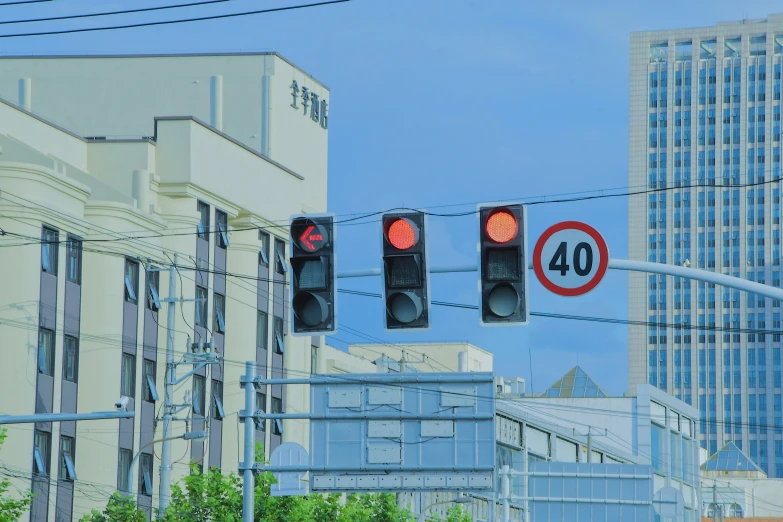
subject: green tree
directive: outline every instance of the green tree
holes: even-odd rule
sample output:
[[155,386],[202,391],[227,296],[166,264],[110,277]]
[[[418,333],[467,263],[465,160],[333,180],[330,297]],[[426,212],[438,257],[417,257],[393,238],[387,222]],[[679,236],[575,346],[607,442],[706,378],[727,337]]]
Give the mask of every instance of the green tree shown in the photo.
[[445,519],[441,519],[437,514],[431,516],[427,518],[427,522],[472,522],[472,517],[469,512],[459,505],[454,505],[448,509]]
[[106,507],[102,513],[96,510],[92,510],[91,514],[84,516],[80,522],[146,522],[146,514],[144,510],[137,508],[134,497],[130,496],[123,496],[119,492],[115,492],[110,498]]
[[[22,497],[18,498],[7,496],[7,493],[11,487],[10,480],[3,478],[0,482],[0,522],[9,522],[17,520],[22,516],[24,512],[28,510],[32,499],[32,495],[29,491],[22,493]],[[0,430],[0,448],[6,437],[6,429]]]

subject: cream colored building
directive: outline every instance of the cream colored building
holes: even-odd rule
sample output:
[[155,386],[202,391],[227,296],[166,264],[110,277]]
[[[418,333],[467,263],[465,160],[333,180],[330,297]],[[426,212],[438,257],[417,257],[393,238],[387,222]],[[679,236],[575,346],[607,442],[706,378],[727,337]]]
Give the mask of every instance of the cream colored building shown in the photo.
[[[146,510],[158,506],[160,444],[149,444],[161,437],[167,329],[174,331],[175,360],[181,361],[191,342],[212,341],[223,363],[205,368],[173,389],[173,403],[187,405],[173,424],[173,434],[204,430],[210,435],[205,442],[174,441],[172,483],[187,475],[189,462],[236,472],[243,440],[236,413],[244,407],[239,381],[246,360],[255,360],[263,375],[309,375],[319,339],[288,334],[287,231],[283,226],[292,213],[326,211],[329,90],[276,54],[242,55],[74,58],[3,58],[0,63],[0,261],[3,267],[0,330],[6,348],[0,371],[0,413],[16,415],[44,412],[87,412],[113,410],[118,397],[126,394],[135,419],[11,426],[0,456],[0,473],[13,477],[14,487],[35,491],[30,521],[76,520],[89,510],[103,508],[111,493],[124,487],[130,458],[141,452],[131,487]],[[310,408],[307,388],[274,386],[258,391],[258,407],[270,411],[300,412]],[[269,423],[256,434],[268,450],[287,440],[309,445],[300,421],[285,421],[281,427]],[[168,270],[177,255],[176,297],[180,297],[173,325],[167,325]],[[193,367],[178,366],[180,376]]]

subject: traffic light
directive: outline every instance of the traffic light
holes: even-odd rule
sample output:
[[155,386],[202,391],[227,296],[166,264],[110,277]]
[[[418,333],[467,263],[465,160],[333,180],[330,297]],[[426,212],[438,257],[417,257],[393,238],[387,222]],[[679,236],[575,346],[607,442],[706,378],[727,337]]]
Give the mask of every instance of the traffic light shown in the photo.
[[333,215],[309,215],[305,216],[292,216],[290,223],[291,261],[292,272],[291,283],[292,331],[294,335],[307,335],[331,333],[336,332],[335,301],[336,292],[334,262],[334,228]]
[[523,325],[528,323],[527,275],[526,208],[520,204],[486,206],[479,205],[480,235],[480,262],[481,324]]
[[421,212],[399,212],[384,214],[382,218],[383,230],[383,265],[384,295],[386,308],[385,325],[387,329],[429,328],[429,304],[428,267],[426,257],[426,245],[425,214]]

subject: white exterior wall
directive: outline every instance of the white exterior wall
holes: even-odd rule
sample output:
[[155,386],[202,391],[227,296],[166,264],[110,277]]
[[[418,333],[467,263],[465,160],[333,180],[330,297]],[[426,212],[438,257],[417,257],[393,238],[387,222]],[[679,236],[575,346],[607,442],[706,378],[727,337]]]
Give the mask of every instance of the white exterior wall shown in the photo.
[[[65,279],[65,234],[72,233],[85,239],[82,266],[78,413],[112,410],[119,393],[124,294],[122,254],[165,265],[176,250],[183,266],[192,265],[196,255],[197,199],[211,205],[210,224],[215,225],[215,207],[228,213],[230,230],[273,225],[302,210],[326,211],[326,131],[309,119],[291,124],[278,139],[283,143],[293,132],[308,154],[292,153],[286,166],[267,160],[236,136],[230,138],[189,117],[157,120],[157,140],[88,141],[0,100],[0,229],[33,238],[2,237],[3,244],[37,243],[0,249],[0,262],[16,269],[5,272],[0,331],[8,346],[13,345],[0,368],[0,392],[14,401],[3,401],[0,414],[32,414],[35,408],[42,223],[56,228],[60,233],[53,412],[59,411],[63,352],[62,326]],[[204,93],[192,96],[193,105],[163,78],[133,84],[141,69],[176,75],[182,60],[172,57],[162,61],[140,59],[126,62],[79,60],[3,60],[0,96],[16,101],[8,67],[26,67],[34,83],[32,111],[84,128],[119,134],[154,135],[156,117],[177,115],[176,109],[200,106]],[[246,360],[256,360],[257,281],[228,277],[226,283],[226,318],[222,444],[222,470],[234,472],[241,457],[234,414],[245,407],[238,381]],[[78,477],[73,507],[75,520],[91,509],[102,509],[118,482],[118,421],[77,422],[75,462]],[[251,125],[241,98],[262,98],[249,88],[252,64],[278,61],[282,70],[292,67],[275,56],[239,57],[232,66],[236,84],[224,79],[224,131],[231,131],[229,122]],[[1,452],[4,465],[27,478],[14,478],[14,486],[23,490],[31,488],[33,425],[12,426]],[[256,228],[231,233],[226,256],[228,273],[257,277],[260,242]],[[136,364],[136,413],[133,453],[139,452],[142,402],[145,277],[140,269]],[[294,378],[310,372],[311,338],[286,335],[285,367]],[[175,360],[179,360],[193,331],[194,303],[178,303],[175,321]],[[52,429],[48,521],[55,521],[59,431],[56,422]],[[157,389],[162,400],[166,341],[166,304],[157,317]],[[191,449],[185,441],[172,441],[173,483],[187,475]],[[288,389],[283,411],[308,411],[310,394],[303,385]],[[180,269],[176,290],[185,300],[195,298],[195,271]],[[286,420],[282,439],[308,446],[308,430]],[[132,187],[133,170],[148,170],[151,184],[135,194]],[[117,237],[117,233],[146,237],[140,240],[93,243],[88,240]],[[158,507],[159,460],[153,463],[153,507]],[[212,327],[214,274],[209,274],[208,323]],[[189,377],[172,396],[180,404],[193,383]],[[165,270],[160,277],[160,298],[167,297],[169,280]],[[269,345],[271,351],[273,306],[269,295]],[[172,434],[184,433],[185,423],[174,421]],[[268,228],[272,237],[289,241],[276,227]],[[209,68],[195,58],[190,63],[194,70]],[[127,98],[127,103],[114,104],[106,95]],[[207,93],[205,114],[189,111],[209,120],[209,98]],[[209,262],[214,263],[214,235],[209,246]],[[271,109],[286,107],[283,99],[271,103]],[[162,423],[158,423],[154,438],[162,438]],[[207,402],[211,402],[210,380],[206,382]],[[150,204],[140,209],[137,195]],[[90,250],[117,252],[119,256],[97,253]],[[138,463],[132,487],[137,491]],[[211,457],[206,442],[204,464]],[[87,77],[92,88],[82,91]],[[187,366],[180,366],[177,373],[185,374]],[[277,140],[273,124],[268,131]],[[219,59],[232,64],[230,56]],[[97,67],[87,72],[81,66]]]

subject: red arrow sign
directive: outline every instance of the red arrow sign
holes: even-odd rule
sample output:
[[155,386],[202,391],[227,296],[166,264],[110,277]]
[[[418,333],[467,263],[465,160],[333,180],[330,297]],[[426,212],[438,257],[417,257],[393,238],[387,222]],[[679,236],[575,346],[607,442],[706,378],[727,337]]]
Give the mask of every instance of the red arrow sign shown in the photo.
[[319,231],[318,231],[314,225],[309,225],[299,237],[299,242],[304,248],[313,252],[321,248],[323,241],[323,234]]

